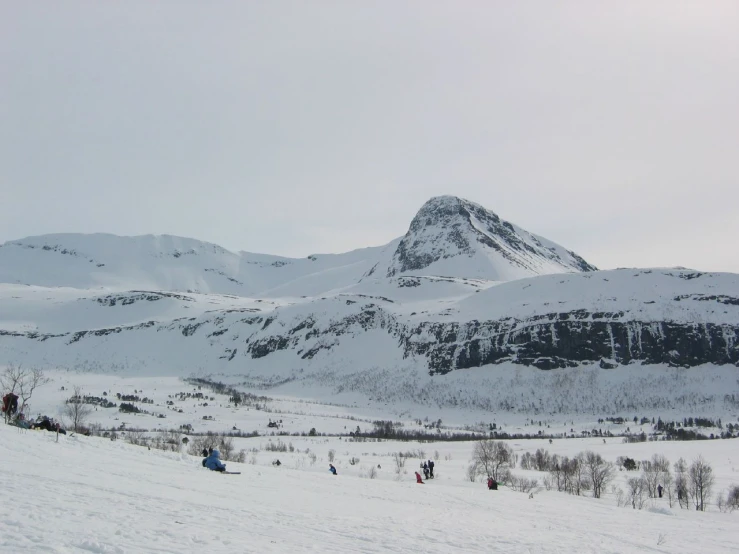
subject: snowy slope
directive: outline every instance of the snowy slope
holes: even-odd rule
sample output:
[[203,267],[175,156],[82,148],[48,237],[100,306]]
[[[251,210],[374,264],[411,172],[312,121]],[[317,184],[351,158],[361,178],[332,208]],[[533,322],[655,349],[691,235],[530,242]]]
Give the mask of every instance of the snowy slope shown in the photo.
[[52,289],[14,285],[0,285],[0,363],[28,362],[69,367],[128,367],[134,370],[184,375],[194,371],[250,372],[285,375],[297,370],[320,373],[328,367],[345,374],[377,368],[408,368],[439,373],[491,364],[511,363],[542,368],[641,363],[689,367],[708,363],[736,365],[739,360],[739,276],[732,274],[701,274],[686,270],[616,270],[604,272],[544,276],[495,285],[475,280],[400,277],[382,281],[365,280],[354,287],[318,297],[283,299],[249,299],[243,297],[137,291],[126,293],[77,293],[72,289]]
[[[265,452],[265,438],[237,439],[237,448],[254,449],[251,464],[227,463],[228,469],[242,471],[241,475],[220,475],[201,468],[200,458],[176,452],[164,452],[102,438],[62,435],[56,443],[54,434],[42,431],[19,432],[14,428],[0,424],[0,485],[7,501],[0,504],[0,548],[4,552],[184,553],[320,552],[535,553],[564,552],[661,553],[732,552],[737,542],[737,514],[719,513],[713,503],[705,513],[669,507],[666,499],[650,500],[642,511],[617,506],[613,493],[598,499],[536,489],[532,497],[506,488],[488,492],[481,482],[469,483],[464,475],[473,446],[469,443],[359,443],[323,438],[291,438],[298,451],[279,455],[285,463],[279,469],[271,465],[275,453]],[[511,442],[518,454],[544,447],[566,456],[593,449],[612,462],[621,454],[647,460],[654,453],[666,454],[673,463],[680,455],[690,461],[696,457],[696,443],[601,444],[601,439],[575,439],[548,445],[545,441]],[[718,493],[736,481],[737,462],[734,441],[703,441],[700,452],[715,469]],[[393,471],[393,452],[419,449],[437,453],[437,478],[421,486],[414,483],[413,470],[419,460],[413,457],[397,479]],[[329,448],[335,450],[339,475],[335,477],[326,472]],[[616,472],[616,487],[625,488],[628,472]],[[542,479],[539,472],[516,470],[522,476]],[[377,479],[366,478],[369,467],[379,466]],[[360,459],[358,465],[349,465],[350,458]],[[317,456],[312,465],[308,452]]]
[[249,296],[270,295],[269,290],[279,287],[282,295],[314,294],[355,283],[373,265],[378,248],[366,248],[344,254],[314,255],[304,259],[295,259],[259,254],[231,252],[216,245],[195,240],[165,235],[155,236],[122,237],[104,234],[84,235],[60,234],[26,238],[0,244],[0,282],[50,287],[99,288],[115,290],[146,289],[240,295]]

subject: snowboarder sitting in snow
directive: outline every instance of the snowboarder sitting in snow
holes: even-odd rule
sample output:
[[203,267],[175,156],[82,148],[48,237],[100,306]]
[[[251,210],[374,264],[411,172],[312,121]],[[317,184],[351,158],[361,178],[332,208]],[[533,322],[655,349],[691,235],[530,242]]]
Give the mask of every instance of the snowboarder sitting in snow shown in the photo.
[[415,475],[417,480],[417,484],[425,484],[419,472],[417,471],[416,470]]
[[21,413],[17,415],[17,416],[12,423],[18,427],[25,429],[31,429],[31,425],[28,421],[27,422],[23,413]]
[[331,464],[329,464],[329,471],[335,476],[337,475],[337,471],[335,467]]
[[490,490],[497,490],[498,486],[496,480],[491,477],[489,477],[487,481],[489,491]]
[[215,448],[210,455],[206,458],[205,463],[205,467],[212,470],[221,472],[226,471],[226,465],[220,461],[220,452]]

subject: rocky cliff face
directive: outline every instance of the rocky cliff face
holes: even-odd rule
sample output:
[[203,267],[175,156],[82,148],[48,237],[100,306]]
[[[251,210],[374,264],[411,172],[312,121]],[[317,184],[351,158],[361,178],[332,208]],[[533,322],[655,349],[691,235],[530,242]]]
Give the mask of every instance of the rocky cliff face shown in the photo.
[[[363,334],[379,331],[388,336],[396,346],[396,358],[419,360],[433,374],[444,374],[454,370],[508,362],[546,370],[594,364],[607,368],[636,363],[691,367],[709,363],[739,365],[739,297],[725,292],[738,289],[739,276],[728,274],[705,274],[683,270],[618,270],[589,274],[541,277],[494,287],[469,297],[428,317],[400,313],[397,303],[388,298],[324,299],[310,317],[270,318],[247,341],[246,351],[252,358],[261,358],[279,351],[292,352],[304,360],[329,359],[335,349]],[[349,312],[339,317],[337,308],[329,309],[326,305],[339,303]],[[335,312],[338,317],[320,318],[314,314]]]
[[[405,348],[408,353],[426,355],[430,372],[443,374],[453,370],[509,362],[546,370],[598,363],[604,370],[636,362],[647,364],[665,364],[672,367],[692,367],[708,363],[739,365],[739,325],[701,325],[661,322],[611,321],[610,314],[581,312],[573,313],[552,313],[525,321],[500,321],[472,322],[464,324],[424,324],[411,331],[405,339]],[[438,340],[425,342],[413,341],[415,335],[431,335]]]
[[[328,356],[343,334],[382,329],[396,341],[403,358],[420,358],[432,374],[444,374],[456,370],[508,362],[547,370],[599,363],[602,368],[609,369],[637,362],[648,364],[665,364],[671,367],[692,367],[708,363],[719,365],[730,364],[739,366],[739,324],[650,322],[622,319],[628,314],[579,311],[550,313],[522,320],[513,319],[461,322],[425,322],[415,326],[403,323],[379,306],[367,305],[361,312],[321,326],[314,320],[298,323],[285,333],[255,337],[248,342],[247,351],[252,358],[260,358],[279,351],[292,350],[304,360],[310,359],[323,350]],[[298,334],[303,327],[310,331]]]

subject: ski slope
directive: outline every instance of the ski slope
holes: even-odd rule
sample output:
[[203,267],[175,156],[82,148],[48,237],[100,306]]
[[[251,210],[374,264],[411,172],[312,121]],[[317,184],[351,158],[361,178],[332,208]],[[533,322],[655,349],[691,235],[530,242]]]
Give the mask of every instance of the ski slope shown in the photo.
[[[0,506],[0,549],[4,552],[97,553],[257,553],[316,552],[345,553],[396,552],[459,553],[486,552],[523,553],[681,553],[733,551],[739,537],[738,514],[719,513],[714,507],[705,513],[668,508],[663,498],[644,510],[617,507],[612,498],[595,499],[537,490],[533,496],[505,489],[489,492],[482,483],[465,482],[463,468],[472,444],[351,443],[321,438],[292,439],[299,453],[282,457],[282,467],[272,467],[270,453],[260,452],[251,464],[227,463],[228,469],[242,471],[241,475],[221,475],[201,468],[200,458],[174,452],[164,452],[101,438],[63,435],[40,431],[22,431],[0,424],[0,486],[5,500]],[[390,452],[420,447],[440,453],[435,480],[417,486],[410,467],[397,480],[391,468]],[[735,480],[739,457],[735,440],[701,443],[701,453],[715,465],[721,486]],[[660,442],[635,445],[602,445],[606,457],[621,454],[649,457],[652,451],[664,451]],[[381,465],[379,479],[362,478],[359,469],[346,463],[350,455]],[[573,452],[598,446],[598,441],[562,441],[558,447]],[[690,460],[697,443],[668,444],[670,457],[678,450]],[[319,455],[316,466],[298,464],[306,447]],[[335,448],[338,477],[328,474],[327,451]],[[242,439],[240,446],[257,447],[266,439]],[[532,449],[543,445],[532,441],[522,446]]]

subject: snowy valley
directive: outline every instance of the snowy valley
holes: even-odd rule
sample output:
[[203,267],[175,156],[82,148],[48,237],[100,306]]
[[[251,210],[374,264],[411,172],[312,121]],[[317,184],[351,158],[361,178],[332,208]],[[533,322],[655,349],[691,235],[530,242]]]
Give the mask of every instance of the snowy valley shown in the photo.
[[[564,552],[729,552],[736,545],[735,515],[724,503],[738,482],[739,374],[739,275],[674,268],[598,270],[575,253],[505,221],[476,203],[449,196],[433,198],[420,209],[405,235],[384,246],[297,259],[230,251],[213,244],[173,236],[47,235],[0,244],[0,372],[39,369],[45,378],[24,406],[26,419],[57,418],[67,434],[0,425],[0,488],[14,500],[0,508],[0,548],[10,552]],[[677,461],[708,461],[715,479],[704,512],[676,501]],[[496,439],[508,448],[498,491],[485,489],[486,472],[474,454],[482,439]],[[584,480],[558,482],[561,468],[583,467],[588,454],[611,472],[606,488],[596,495]],[[664,499],[645,489],[654,455],[670,459],[657,478],[671,483]],[[219,447],[232,475],[218,475],[201,467],[201,447]],[[413,476],[425,459],[436,461],[437,475],[418,487]],[[339,469],[336,477],[327,472],[329,462]],[[532,467],[534,455],[548,460]],[[708,440],[665,441],[666,437]]]

